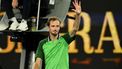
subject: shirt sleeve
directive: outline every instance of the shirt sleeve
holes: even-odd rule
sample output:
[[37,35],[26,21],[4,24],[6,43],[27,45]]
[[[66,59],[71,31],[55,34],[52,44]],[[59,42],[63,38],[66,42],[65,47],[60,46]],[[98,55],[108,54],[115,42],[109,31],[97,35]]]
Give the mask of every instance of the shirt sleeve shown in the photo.
[[40,59],[44,60],[44,55],[43,50],[42,46],[43,48],[43,41],[40,41],[38,45],[38,47],[36,51],[35,60],[38,58],[42,58]]
[[69,45],[73,40],[74,40],[76,36],[72,37],[70,37],[69,33],[66,33],[66,34],[62,36]]

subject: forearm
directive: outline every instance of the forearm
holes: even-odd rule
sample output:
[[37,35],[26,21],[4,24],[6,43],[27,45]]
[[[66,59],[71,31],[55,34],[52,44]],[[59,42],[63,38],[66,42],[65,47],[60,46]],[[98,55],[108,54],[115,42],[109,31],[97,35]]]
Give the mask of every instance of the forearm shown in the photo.
[[76,33],[79,29],[79,27],[81,18],[80,17],[80,13],[76,13],[75,20],[75,21],[73,25],[74,30],[76,30]]
[[72,31],[70,33],[70,37],[73,37],[79,29],[80,22],[81,18],[80,17],[80,12],[78,15],[76,12],[75,21],[74,22]]

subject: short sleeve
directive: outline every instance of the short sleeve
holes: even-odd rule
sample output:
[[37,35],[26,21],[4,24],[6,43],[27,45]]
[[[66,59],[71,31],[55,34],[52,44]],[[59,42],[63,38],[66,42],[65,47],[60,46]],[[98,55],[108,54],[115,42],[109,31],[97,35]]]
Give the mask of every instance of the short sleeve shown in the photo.
[[75,35],[74,37],[70,37],[69,33],[66,33],[66,34],[62,36],[69,45],[75,38]]
[[43,49],[43,45],[46,41],[47,40],[43,40],[39,42],[38,47],[36,51],[35,60],[38,58],[42,58],[40,59],[44,60],[44,54]]

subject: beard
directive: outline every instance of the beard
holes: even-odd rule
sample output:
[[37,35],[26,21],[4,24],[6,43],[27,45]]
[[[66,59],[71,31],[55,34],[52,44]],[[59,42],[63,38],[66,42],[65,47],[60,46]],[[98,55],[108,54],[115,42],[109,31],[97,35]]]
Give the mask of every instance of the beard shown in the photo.
[[50,33],[54,36],[56,36],[60,33],[56,31]]
[[52,34],[53,36],[57,36],[59,34]]
[[57,36],[59,34],[57,33],[50,33],[54,36]]

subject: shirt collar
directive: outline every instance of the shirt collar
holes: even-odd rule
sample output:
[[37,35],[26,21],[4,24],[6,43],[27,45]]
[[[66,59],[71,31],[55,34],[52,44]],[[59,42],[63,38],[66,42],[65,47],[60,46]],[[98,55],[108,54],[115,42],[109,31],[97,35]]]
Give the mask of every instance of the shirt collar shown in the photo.
[[[51,39],[49,35],[48,37],[48,41],[51,41]],[[60,36],[59,33],[57,38],[58,40]]]

